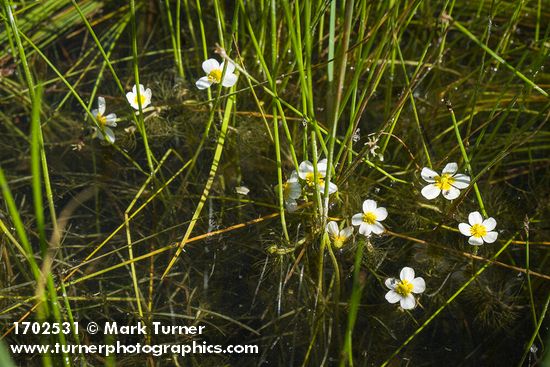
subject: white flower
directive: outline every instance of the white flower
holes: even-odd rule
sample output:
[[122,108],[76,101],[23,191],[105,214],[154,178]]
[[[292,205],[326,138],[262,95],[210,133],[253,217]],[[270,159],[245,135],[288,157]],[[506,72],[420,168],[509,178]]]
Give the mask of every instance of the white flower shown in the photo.
[[485,242],[492,243],[496,241],[498,234],[496,231],[492,231],[494,230],[497,224],[495,218],[490,217],[484,221],[480,213],[476,211],[469,214],[468,220],[470,224],[464,223],[460,223],[458,227],[461,233],[466,236],[469,236],[468,244],[475,245],[481,245]]
[[349,226],[341,230],[339,230],[337,223],[331,220],[326,226],[326,231],[331,238],[332,242],[336,248],[341,248],[345,242],[353,233],[353,227]]
[[116,114],[112,113],[105,115],[106,105],[104,97],[98,97],[98,109],[92,109],[91,113],[94,117],[99,125],[100,125],[101,129],[94,126],[94,135],[101,139],[105,139],[111,143],[114,143],[115,139],[114,133],[110,127],[117,127],[116,118]]
[[[303,161],[299,166],[298,174],[301,179],[304,180],[309,188],[313,188],[315,186],[314,173],[314,169],[313,164],[309,161]],[[327,168],[327,158],[317,162],[317,183],[321,191],[324,192],[325,184],[325,179]],[[329,195],[337,191],[338,191],[337,185],[329,181]]]
[[[141,102],[141,106],[144,110],[151,102],[152,93],[150,88],[145,89],[141,83],[139,86],[140,90],[139,91]],[[135,110],[139,110],[137,89],[135,84],[132,89],[132,92],[128,92],[126,95],[127,99],[130,104]]]
[[386,279],[385,284],[390,290],[385,296],[386,300],[390,303],[397,303],[399,300],[401,308],[406,309],[413,309],[416,305],[416,301],[412,293],[419,294],[425,291],[425,282],[423,278],[419,277],[415,278],[415,270],[409,267],[404,267],[400,273],[400,281],[394,278],[390,278]]
[[197,88],[202,90],[209,88],[212,84],[221,83],[225,87],[232,87],[236,83],[238,78],[236,74],[234,74],[235,66],[233,63],[229,62],[226,67],[225,74],[223,72],[225,61],[220,64],[214,59],[208,59],[202,63],[202,69],[207,75],[199,79],[196,83]]
[[456,174],[458,167],[457,163],[448,163],[444,168],[441,175],[427,167],[423,168],[421,172],[422,178],[430,184],[423,188],[421,192],[424,197],[429,200],[436,198],[441,192],[446,199],[451,200],[456,199],[460,194],[460,190],[468,187],[470,183],[470,177],[464,174]]
[[362,205],[363,213],[358,213],[352,216],[352,224],[355,226],[359,226],[359,233],[369,237],[371,233],[380,234],[384,233],[384,226],[380,222],[387,218],[388,214],[387,210],[383,207],[377,207],[376,201],[372,200],[365,200]]
[[290,177],[283,185],[283,197],[285,204],[285,206],[289,212],[296,211],[298,205],[296,200],[300,198],[302,193],[302,188],[300,184],[298,179],[298,175],[296,171],[293,171]]

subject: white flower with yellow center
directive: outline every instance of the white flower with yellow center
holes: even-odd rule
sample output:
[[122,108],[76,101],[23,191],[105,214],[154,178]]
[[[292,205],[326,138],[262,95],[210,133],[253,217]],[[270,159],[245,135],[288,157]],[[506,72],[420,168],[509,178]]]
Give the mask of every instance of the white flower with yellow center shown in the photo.
[[484,220],[480,213],[476,211],[469,214],[468,220],[470,224],[464,223],[460,223],[458,227],[462,234],[469,237],[468,243],[472,245],[482,245],[484,242],[491,243],[495,242],[498,236],[497,232],[492,230],[496,228],[496,221],[494,218],[490,217]]
[[353,227],[349,226],[340,230],[337,223],[331,220],[326,226],[326,231],[329,235],[333,244],[337,249],[341,248],[346,241],[353,233]]
[[116,114],[112,113],[105,115],[106,105],[105,99],[102,97],[98,97],[98,108],[90,111],[94,117],[100,127],[100,129],[94,126],[94,135],[101,139],[105,139],[111,143],[114,143],[115,137],[114,133],[110,127],[117,127],[116,118],[117,120]]
[[[324,192],[325,186],[325,179],[327,168],[327,159],[324,159],[317,162],[317,182],[315,182],[314,168],[313,164],[309,161],[303,161],[299,166],[298,174],[301,179],[305,181],[306,185],[312,190],[317,184],[321,192]],[[338,191],[337,185],[329,181],[329,195],[337,191]]]
[[196,81],[197,88],[202,90],[209,88],[213,84],[217,84],[221,83],[225,87],[232,87],[236,83],[238,78],[236,74],[234,73],[235,67],[234,63],[229,62],[225,68],[225,74],[223,74],[225,63],[224,61],[220,64],[214,59],[208,59],[202,63],[202,69],[207,75],[203,77]]
[[464,174],[457,174],[458,167],[457,163],[448,163],[444,168],[441,175],[427,167],[423,168],[421,172],[421,177],[430,184],[423,188],[421,192],[424,197],[429,200],[436,198],[441,192],[446,199],[451,200],[456,199],[460,194],[460,190],[468,187],[470,183],[470,177]]
[[381,234],[385,231],[384,227],[380,222],[387,218],[388,214],[387,210],[383,207],[377,207],[376,201],[368,199],[364,201],[362,207],[364,213],[358,213],[352,216],[352,224],[355,226],[359,226],[359,233],[369,237],[373,233],[377,234]]
[[[141,83],[139,86],[139,96],[141,100],[141,108],[144,109],[151,103],[152,92],[150,88],[145,89]],[[126,95],[127,99],[130,104],[135,110],[139,110],[137,88],[135,84],[132,89],[132,92],[128,92]]]
[[400,280],[393,278],[386,279],[385,284],[390,290],[386,293],[385,297],[388,302],[393,304],[399,302],[401,307],[406,310],[415,308],[416,305],[416,301],[412,293],[419,294],[425,291],[426,288],[424,279],[420,277],[415,278],[415,270],[409,267],[404,267],[400,273]]

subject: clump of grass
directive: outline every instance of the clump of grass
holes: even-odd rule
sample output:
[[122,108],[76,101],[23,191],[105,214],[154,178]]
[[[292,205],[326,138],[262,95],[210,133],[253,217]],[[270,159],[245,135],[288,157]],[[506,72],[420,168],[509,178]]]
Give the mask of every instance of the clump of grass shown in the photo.
[[[547,124],[550,108],[548,93],[549,14],[541,2],[505,1],[496,6],[489,2],[383,1],[196,1],[132,2],[53,0],[30,4],[3,1],[0,62],[0,184],[2,188],[0,304],[7,344],[39,343],[164,343],[257,344],[258,355],[192,355],[192,365],[391,365],[405,360],[415,365],[545,364],[547,302],[549,164]],[[11,326],[16,321],[107,321],[206,325],[209,332],[196,339],[185,336],[92,338],[84,333],[38,339],[14,334]],[[367,198],[388,209],[384,234],[366,237],[356,232],[338,249],[324,229],[329,220],[347,227]],[[473,180],[452,202],[440,197],[429,201],[419,194],[426,183],[420,176],[423,166],[439,172],[451,161]],[[415,309],[403,310],[385,301],[385,280],[412,266],[428,285]],[[473,248],[457,228],[474,210],[497,220],[498,241]],[[229,89],[215,83],[208,90],[198,90],[195,83],[204,73],[200,63],[211,58],[236,65],[239,81]],[[101,122],[90,112],[101,95],[118,117],[114,144],[93,138],[92,129]],[[52,356],[12,355],[19,364],[38,360],[45,366],[104,363],[100,355]],[[181,356],[112,356],[106,364],[184,365]],[[303,161],[311,161],[313,177],[296,179],[302,189],[294,209],[285,199],[285,185]],[[140,82],[153,90],[152,106],[131,109],[124,94]],[[338,186],[336,194],[329,191],[328,181]],[[317,163],[327,160],[327,170]],[[250,192],[235,191],[244,185]]]

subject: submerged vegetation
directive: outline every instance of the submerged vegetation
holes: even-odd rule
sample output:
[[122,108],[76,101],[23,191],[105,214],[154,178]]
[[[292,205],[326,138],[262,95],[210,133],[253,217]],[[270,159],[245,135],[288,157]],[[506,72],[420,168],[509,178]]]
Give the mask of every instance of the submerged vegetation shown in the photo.
[[[1,0],[0,59],[0,310],[3,340],[0,364],[62,366],[265,366],[550,366],[548,308],[550,301],[549,245],[550,135],[547,125],[550,114],[550,10],[546,1],[314,0],[159,1],[61,0],[31,1]],[[64,345],[116,344],[177,345],[186,344],[257,345],[258,353],[129,354],[73,353],[14,353],[10,346],[23,344]],[[106,323],[205,326],[201,335],[106,335],[85,330],[89,322]],[[79,322],[64,334],[26,335],[16,332],[14,322]]]

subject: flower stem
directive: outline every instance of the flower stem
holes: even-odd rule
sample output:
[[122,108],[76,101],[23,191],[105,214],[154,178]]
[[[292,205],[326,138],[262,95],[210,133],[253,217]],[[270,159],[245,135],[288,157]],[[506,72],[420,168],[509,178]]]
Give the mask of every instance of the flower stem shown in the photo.
[[[464,146],[463,142],[458,126],[455,114],[449,101],[447,99],[446,104],[448,109],[451,115],[452,120],[454,129],[457,139],[462,155],[462,156],[469,171],[471,175],[473,172],[468,155]],[[480,191],[476,182],[474,182],[473,185],[476,196],[482,213],[485,218],[488,216],[481,195]]]
[[[273,125],[275,150],[277,166],[277,175],[278,185],[277,185],[279,201],[279,209],[281,225],[285,239],[289,242],[289,237],[286,224],[283,185],[282,172],[281,151],[278,121],[277,107],[274,103],[273,108]],[[278,49],[277,38],[276,8],[276,4],[275,0],[272,0],[270,5],[271,11],[271,40],[272,66],[273,70],[276,70]],[[276,84],[272,79],[271,87],[276,94]]]
[[348,319],[347,326],[344,338],[344,345],[342,350],[340,363],[339,366],[344,367],[347,361],[349,366],[353,366],[352,345],[352,337],[353,331],[357,317],[363,286],[360,280],[360,270],[363,257],[364,247],[365,241],[360,240],[357,247],[355,255],[353,273],[353,284],[348,315]]

